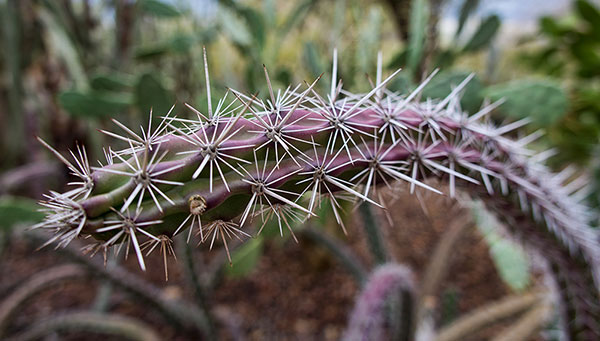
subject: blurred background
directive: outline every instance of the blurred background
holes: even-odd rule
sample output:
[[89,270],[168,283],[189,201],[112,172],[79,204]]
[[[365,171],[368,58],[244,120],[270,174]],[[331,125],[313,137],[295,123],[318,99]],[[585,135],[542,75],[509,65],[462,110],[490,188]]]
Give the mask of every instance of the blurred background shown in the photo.
[[[181,118],[194,114],[183,103],[205,109],[207,104],[202,49],[207,49],[214,104],[230,88],[267,95],[262,65],[266,65],[276,88],[311,80],[325,73],[317,88],[328,89],[333,48],[339,49],[339,74],[348,90],[359,92],[371,89],[366,74],[374,78],[378,50],[383,52],[384,73],[403,68],[389,89],[408,92],[436,68],[441,71],[424,90],[424,97],[443,98],[471,72],[476,75],[465,89],[461,104],[468,112],[475,112],[485,103],[503,98],[506,102],[492,114],[497,123],[529,118],[531,123],[516,135],[545,132],[534,144],[555,171],[569,166],[590,177],[590,206],[600,205],[600,31],[600,7],[597,1],[537,0],[297,0],[0,0],[0,338],[7,335],[53,340],[64,339],[128,339],[194,339],[200,335],[236,339],[337,339],[342,335],[362,280],[351,271],[356,264],[369,270],[377,263],[365,242],[363,230],[351,207],[345,211],[349,236],[344,236],[328,215],[301,231],[298,244],[288,236],[279,239],[278,228],[233,248],[234,267],[230,267],[220,247],[209,253],[206,247],[175,249],[178,259],[168,258],[169,280],[165,281],[162,254],[152,253],[148,272],[138,271],[135,259],[108,259],[107,271],[96,270],[91,278],[88,269],[102,263],[101,254],[91,259],[79,256],[76,247],[57,253],[51,247],[35,252],[39,239],[23,236],[23,229],[42,218],[36,203],[47,189],[63,191],[69,179],[68,170],[35,139],[39,135],[64,155],[78,143],[86,146],[90,160],[104,160],[102,147],[116,143],[99,129],[115,130],[111,117],[134,127],[147,121],[150,109],[160,117],[173,106]],[[425,195],[418,199],[399,190],[389,194],[396,201],[390,213],[375,212],[387,241],[389,257],[412,267],[420,279],[436,261],[443,259],[444,276],[431,286],[431,318],[438,329],[451,325],[465,313],[508,296],[528,295],[537,290],[542,276],[533,257],[495,229],[495,223],[477,207],[459,207],[448,198]],[[176,303],[186,301],[201,311],[208,312],[212,333],[178,328]],[[516,313],[498,323],[486,325],[470,334],[473,340],[489,339],[519,319]],[[449,235],[448,210],[458,216],[475,215],[476,226],[462,226]],[[551,323],[540,323],[532,339],[557,337],[554,318]],[[124,274],[139,299],[135,301],[108,272]],[[391,334],[396,328],[391,307],[386,326]],[[110,323],[115,316],[127,316],[122,325]],[[175,306],[171,312],[159,309],[161,302]]]

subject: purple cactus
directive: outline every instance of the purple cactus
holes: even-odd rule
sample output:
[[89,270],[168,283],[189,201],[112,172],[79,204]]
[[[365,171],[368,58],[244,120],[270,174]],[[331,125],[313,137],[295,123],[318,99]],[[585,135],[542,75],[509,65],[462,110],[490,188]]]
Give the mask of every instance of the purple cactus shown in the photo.
[[152,116],[147,129],[138,133],[115,121],[124,134],[105,133],[128,144],[124,151],[108,148],[106,166],[90,168],[85,150],[79,149],[71,162],[48,146],[80,180],[73,183],[75,189],[62,193],[50,192],[43,204],[48,212],[46,220],[35,227],[52,231],[56,234],[49,242],[64,246],[76,237],[92,236],[88,250],[94,252],[114,247],[134,252],[144,270],[144,249],[165,249],[175,234],[187,233],[189,240],[193,231],[212,247],[218,239],[227,247],[227,239],[249,236],[244,230],[252,220],[277,219],[281,233],[294,220],[302,221],[313,216],[324,199],[330,201],[334,216],[341,226],[341,200],[366,201],[381,207],[386,206],[378,194],[378,187],[406,183],[411,193],[420,190],[442,193],[425,182],[432,177],[448,180],[451,198],[460,189],[481,200],[506,223],[507,229],[547,260],[560,290],[564,315],[570,335],[574,338],[600,335],[599,285],[600,281],[600,252],[598,232],[588,225],[588,208],[581,203],[585,196],[584,180],[567,181],[573,176],[570,169],[554,175],[542,164],[547,153],[535,154],[526,146],[536,136],[513,140],[504,135],[528,123],[524,120],[498,127],[485,118],[501,103],[486,106],[470,116],[460,108],[460,93],[471,77],[467,78],[443,100],[420,99],[421,92],[434,73],[408,95],[387,91],[386,85],[399,71],[382,80],[380,63],[375,87],[367,94],[353,94],[344,90],[336,75],[337,63],[334,57],[331,91],[323,96],[313,89],[318,80],[304,88],[272,89],[266,71],[270,98],[263,100],[232,90],[213,107],[210,101],[205,114],[193,108],[196,119],[179,118],[168,112],[158,127],[152,128]]
[[[386,264],[379,267],[373,271],[360,295],[355,302],[355,306],[350,316],[348,327],[343,337],[344,340],[350,341],[384,340],[384,335],[385,303],[392,293],[404,292],[409,294],[402,296],[414,298],[414,280],[412,272],[404,266],[395,264]],[[401,318],[408,319],[407,315]]]

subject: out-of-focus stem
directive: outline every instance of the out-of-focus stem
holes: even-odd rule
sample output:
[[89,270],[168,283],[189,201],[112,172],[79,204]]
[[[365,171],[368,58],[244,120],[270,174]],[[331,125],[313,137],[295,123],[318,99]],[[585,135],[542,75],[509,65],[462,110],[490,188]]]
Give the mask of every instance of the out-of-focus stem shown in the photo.
[[417,326],[421,326],[422,320],[427,316],[427,310],[434,310],[437,305],[436,298],[440,286],[449,268],[449,263],[452,254],[457,244],[466,231],[473,227],[473,224],[469,217],[460,216],[453,219],[449,226],[442,235],[433,252],[427,265],[420,285],[419,296],[419,302],[416,313],[417,317]]
[[[161,290],[116,265],[111,269],[105,268],[103,263],[81,254],[79,249],[72,245],[68,245],[67,247],[59,249],[60,252],[88,268],[91,274],[108,280],[142,300],[150,307],[152,307],[161,313],[171,321],[179,326],[192,332],[200,332],[206,335],[207,325],[207,321],[206,316],[194,306],[181,302],[170,301],[163,297]],[[37,245],[41,245],[46,240],[45,236],[35,233],[26,233],[25,236]]]
[[2,151],[10,161],[14,162],[21,153],[24,137],[23,104],[22,98],[23,90],[21,68],[21,38],[22,32],[20,6],[21,0],[7,0],[4,6],[5,10],[2,12],[4,28],[4,43],[3,50],[7,69],[10,75],[10,86],[8,86],[9,108],[8,112],[9,118],[8,126],[11,128],[6,130],[3,138],[5,147]]
[[447,341],[460,340],[469,335],[493,323],[522,312],[539,302],[543,297],[543,293],[537,292],[533,292],[515,296],[507,297],[499,301],[493,302],[477,309],[458,319],[441,330],[436,337],[436,341]]
[[364,266],[355,256],[349,248],[345,245],[310,226],[307,226],[301,230],[302,234],[314,242],[327,249],[354,278],[358,284],[363,285],[367,277],[367,271]]
[[363,203],[359,206],[359,210],[362,220],[364,231],[367,238],[368,247],[376,264],[383,264],[389,259],[381,234],[381,228],[374,215],[369,203]]
[[186,276],[194,291],[195,300],[199,309],[201,309],[207,320],[207,328],[206,332],[209,339],[212,339],[216,337],[214,325],[214,318],[210,309],[207,298],[205,294],[205,289],[202,284],[198,275],[193,256],[193,249],[191,245],[183,240],[177,243],[180,255],[182,255],[185,266],[184,267]]
[[[113,291],[113,284],[107,280],[102,281],[98,290],[94,301],[92,310],[95,312],[100,313],[106,312],[108,310],[110,302],[110,298]],[[107,263],[107,269],[111,269],[114,265],[118,264],[118,257],[110,257]]]
[[518,321],[506,328],[496,337],[491,341],[503,341],[522,340],[526,340],[530,338],[543,327],[543,324],[547,322],[552,310],[550,303],[543,302],[534,307],[522,316]]
[[[383,338],[384,334],[383,325],[386,300],[392,292],[402,292],[402,303],[411,306],[414,287],[414,281],[412,273],[409,269],[403,266],[395,264],[387,264],[376,268],[370,276],[368,281],[356,301],[355,306],[350,316],[348,327],[343,337],[344,340],[379,340]],[[410,315],[401,317],[410,319]],[[413,310],[408,308],[407,311]]]
[[26,331],[6,340],[15,341],[24,341],[41,339],[45,336],[58,331],[67,331],[86,332],[112,335],[131,340],[140,341],[157,341],[161,339],[151,326],[137,319],[122,315],[87,312],[75,312],[52,317],[36,323]]
[[11,294],[0,303],[0,337],[2,336],[11,318],[23,304],[27,300],[39,292],[49,288],[66,280],[72,279],[74,277],[78,277],[87,276],[82,267],[75,265],[60,265],[62,266],[53,267],[37,274],[27,281],[19,285],[16,291]]

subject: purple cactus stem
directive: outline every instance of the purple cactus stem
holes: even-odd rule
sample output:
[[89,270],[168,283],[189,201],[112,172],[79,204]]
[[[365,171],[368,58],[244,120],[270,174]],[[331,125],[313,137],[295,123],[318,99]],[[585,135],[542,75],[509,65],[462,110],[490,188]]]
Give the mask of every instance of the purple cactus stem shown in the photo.
[[[388,300],[391,294],[397,292],[405,292],[413,299],[415,286],[414,277],[411,270],[402,265],[394,264],[384,264],[373,271],[357,299],[349,319],[348,327],[343,337],[344,341],[356,341],[383,340],[385,335],[384,330],[385,304]],[[401,318],[409,318],[405,316]]]
[[[292,221],[302,222],[315,216],[322,201],[328,201],[337,222],[342,225],[342,200],[371,203],[386,209],[386,205],[378,191],[379,187],[405,186],[410,191],[441,191],[426,183],[431,177],[449,182],[448,196],[454,197],[459,190],[483,202],[524,245],[547,261],[558,286],[564,325],[572,339],[600,337],[600,242],[598,231],[589,225],[590,211],[584,203],[586,196],[586,178],[572,179],[575,172],[570,167],[555,175],[542,164],[550,153],[536,153],[527,147],[539,134],[515,140],[510,136],[514,130],[526,124],[527,119],[496,127],[487,117],[501,102],[493,103],[470,115],[460,108],[460,94],[471,77],[457,85],[447,97],[441,100],[421,99],[421,92],[433,74],[409,94],[390,92],[385,86],[399,71],[382,81],[379,76],[373,89],[365,94],[353,94],[341,89],[334,66],[330,93],[321,96],[314,88],[316,81],[302,91],[299,87],[273,92],[269,81],[270,98],[263,100],[229,89],[236,99],[224,97],[216,107],[209,106],[206,114],[192,108],[194,119],[177,118],[169,111],[158,126],[137,133],[114,120],[124,135],[103,131],[127,146],[121,150],[107,148],[105,166],[91,168],[85,150],[79,147],[71,161],[43,142],[79,179],[71,184],[76,187],[64,193],[50,192],[42,203],[48,214],[46,220],[34,227],[51,231],[55,234],[48,242],[64,246],[77,237],[91,237],[94,250],[114,248],[135,252],[141,267],[145,269],[143,249],[155,250],[154,245],[179,233],[187,233],[189,242],[194,229],[202,242],[221,240],[227,250],[227,239],[242,238],[248,233],[243,230],[254,220],[277,219],[280,230]],[[194,210],[200,201],[203,210]]]

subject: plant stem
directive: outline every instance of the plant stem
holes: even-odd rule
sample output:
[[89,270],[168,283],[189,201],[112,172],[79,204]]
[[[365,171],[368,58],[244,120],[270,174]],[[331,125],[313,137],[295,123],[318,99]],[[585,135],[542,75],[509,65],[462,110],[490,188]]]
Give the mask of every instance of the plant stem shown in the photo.
[[523,340],[531,338],[543,325],[548,319],[551,316],[552,308],[550,304],[544,302],[532,308],[517,321],[500,332],[492,341],[500,341]]
[[454,219],[438,241],[432,254],[425,268],[420,287],[419,294],[419,301],[416,313],[417,322],[417,327],[421,326],[424,318],[430,313],[436,308],[437,304],[435,301],[439,288],[449,268],[448,264],[452,258],[452,254],[457,244],[468,230],[474,226],[472,221],[470,221],[470,217],[465,218],[457,213],[458,217]]
[[41,291],[68,279],[75,277],[85,276],[86,272],[79,266],[73,265],[62,265],[48,269],[37,274],[27,281],[19,285],[17,290],[4,299],[0,305],[0,337],[1,337],[11,318],[22,305],[25,301]]
[[349,248],[345,245],[330,237],[318,230],[309,226],[307,226],[300,231],[303,235],[324,248],[329,251],[354,278],[357,283],[362,286],[367,278],[367,271],[364,266],[355,256]]
[[[406,308],[402,307],[402,311],[411,311],[412,298],[414,291],[414,280],[412,272],[406,267],[398,264],[389,263],[375,269],[370,275],[367,283],[356,300],[355,305],[349,319],[348,328],[344,334],[343,340],[379,340],[383,338],[384,334],[384,330],[385,304],[391,294],[397,292],[401,292],[403,296],[402,305],[408,304]],[[404,297],[411,297],[409,300]],[[410,317],[410,313],[405,317]]]
[[490,303],[482,307],[475,309],[439,331],[436,341],[447,341],[460,340],[491,324],[524,311],[540,301],[542,294],[539,292],[532,292],[521,295],[506,297],[498,301]]
[[[152,307],[161,313],[167,318],[179,326],[191,332],[200,332],[208,337],[208,321],[206,316],[195,306],[190,305],[186,303],[169,300],[163,297],[160,289],[132,274],[120,266],[116,265],[111,269],[105,268],[103,262],[97,260],[83,255],[75,245],[70,245],[64,248],[60,248],[57,250],[77,262],[87,267],[92,275],[112,282],[135,296],[150,307]],[[31,240],[38,246],[43,244],[46,238],[43,234],[29,232],[24,235]]]
[[57,331],[82,331],[103,334],[108,334],[131,340],[144,341],[157,341],[161,339],[151,326],[137,319],[126,316],[115,314],[109,314],[86,312],[75,312],[52,317],[48,319],[36,323],[26,331],[8,340],[15,341],[24,341],[41,339],[45,336]]
[[10,75],[10,85],[8,86],[9,108],[9,121],[8,125],[10,128],[3,137],[4,141],[4,146],[9,147],[2,150],[6,154],[9,161],[14,162],[20,154],[24,139],[23,104],[22,98],[23,92],[21,68],[21,23],[20,4],[20,0],[7,0],[4,6],[3,17],[4,15],[4,56],[7,69]]
[[187,280],[191,285],[194,291],[196,306],[202,311],[206,318],[207,322],[207,328],[206,333],[209,339],[214,339],[215,337],[214,318],[209,307],[207,298],[204,292],[204,288],[197,273],[194,261],[193,253],[193,249],[191,245],[183,240],[183,234],[179,244],[179,253],[183,255],[184,261],[184,267]]
[[[111,294],[112,294],[113,284],[107,280],[101,281],[101,285],[96,295],[93,305],[92,309],[94,312],[101,313],[106,312],[109,306]],[[107,267],[109,270],[116,264],[118,264],[118,257],[111,257],[108,261]]]
[[380,231],[379,225],[370,205],[366,202],[359,205],[359,210],[363,223],[364,232],[367,238],[368,247],[376,264],[382,264],[387,261],[388,257]]

